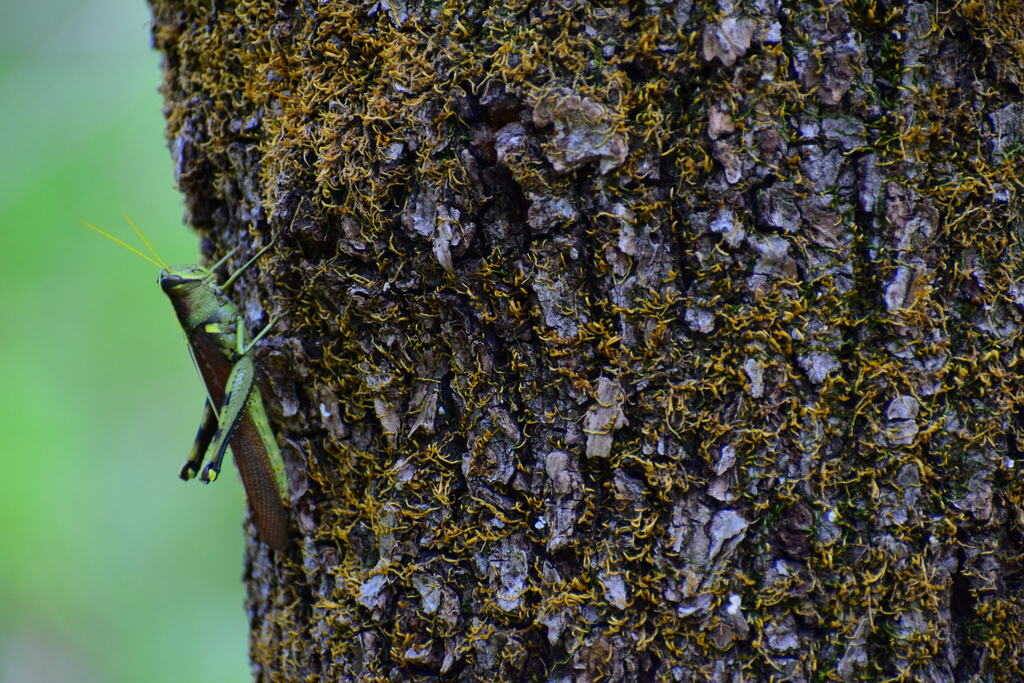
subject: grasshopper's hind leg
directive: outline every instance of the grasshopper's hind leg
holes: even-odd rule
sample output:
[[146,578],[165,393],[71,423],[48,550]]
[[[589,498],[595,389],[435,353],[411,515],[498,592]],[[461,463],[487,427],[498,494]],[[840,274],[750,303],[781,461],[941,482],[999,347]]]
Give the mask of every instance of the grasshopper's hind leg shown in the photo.
[[255,366],[251,356],[245,355],[237,359],[230,373],[225,386],[225,393],[219,416],[219,426],[213,438],[210,448],[213,454],[212,459],[203,470],[200,478],[207,483],[215,480],[219,474],[224,454],[238,425],[245,413],[255,384]]
[[217,416],[208,398],[204,403],[204,409],[200,425],[194,442],[186,462],[182,468],[179,475],[181,479],[187,481],[195,477],[199,471],[207,449],[216,431],[218,424]]

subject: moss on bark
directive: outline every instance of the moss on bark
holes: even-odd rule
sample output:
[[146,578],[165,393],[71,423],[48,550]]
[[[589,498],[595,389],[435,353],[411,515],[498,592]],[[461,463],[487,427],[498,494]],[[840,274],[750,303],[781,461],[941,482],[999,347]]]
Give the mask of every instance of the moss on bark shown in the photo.
[[246,275],[242,305],[257,328],[261,309],[282,319],[258,352],[270,384],[270,408],[292,468],[294,548],[283,556],[251,543],[248,574],[253,656],[259,680],[436,679],[662,680],[825,679],[1013,680],[1024,676],[1024,481],[1015,466],[1021,434],[1022,225],[1024,12],[1019,3],[601,2],[153,2],[155,45],[164,53],[168,138],[191,223],[202,233],[207,257],[273,234],[279,239],[258,275]]

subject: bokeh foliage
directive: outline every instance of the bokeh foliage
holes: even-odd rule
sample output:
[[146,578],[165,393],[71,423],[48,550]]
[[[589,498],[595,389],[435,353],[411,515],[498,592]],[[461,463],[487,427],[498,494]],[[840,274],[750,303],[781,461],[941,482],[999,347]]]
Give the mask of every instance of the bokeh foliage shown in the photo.
[[0,681],[239,681],[248,679],[241,567],[243,497],[235,476],[224,477],[215,487],[187,486],[175,478],[198,421],[203,393],[171,311],[156,285],[153,267],[80,227],[85,219],[124,237],[132,234],[120,214],[135,217],[167,260],[195,261],[197,240],[181,223],[181,206],[163,136],[157,55],[149,48],[148,9],[142,2],[106,0],[89,3],[15,3],[6,8],[0,27],[0,81],[4,95],[0,212],[0,307],[5,315],[0,331],[0,427],[3,470],[0,479]]

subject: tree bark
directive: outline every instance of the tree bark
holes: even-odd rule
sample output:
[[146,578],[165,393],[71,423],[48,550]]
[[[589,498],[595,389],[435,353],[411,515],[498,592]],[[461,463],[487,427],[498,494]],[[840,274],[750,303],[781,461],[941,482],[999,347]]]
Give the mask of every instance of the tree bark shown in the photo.
[[1019,3],[757,2],[406,2],[153,1],[153,40],[164,56],[167,133],[189,222],[199,230],[208,260],[240,245],[239,261],[275,235],[276,244],[234,291],[254,330],[269,316],[281,319],[258,349],[270,411],[290,469],[293,544],[285,554],[250,541],[246,575],[255,674],[258,681],[419,680],[1020,680],[1024,675],[1024,482],[1016,465],[1024,423],[1020,376],[1024,307],[1021,179],[1024,175],[1024,10]]

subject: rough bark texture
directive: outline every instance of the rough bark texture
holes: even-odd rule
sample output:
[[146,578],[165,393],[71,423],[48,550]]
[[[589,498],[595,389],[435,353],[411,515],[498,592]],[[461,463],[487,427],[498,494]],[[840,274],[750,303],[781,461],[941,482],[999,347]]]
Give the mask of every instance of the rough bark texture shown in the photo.
[[256,330],[269,314],[282,319],[260,348],[272,414],[292,469],[294,545],[284,556],[250,543],[247,574],[255,677],[264,681],[484,679],[592,680],[813,679],[1021,680],[1024,675],[1024,481],[1016,465],[1024,421],[1020,375],[1024,305],[1022,233],[1024,9],[1019,2],[587,1],[153,2],[155,44],[164,54],[168,136],[190,222],[200,230],[208,259],[241,244],[240,260],[275,234],[278,243],[241,284],[239,302]]

